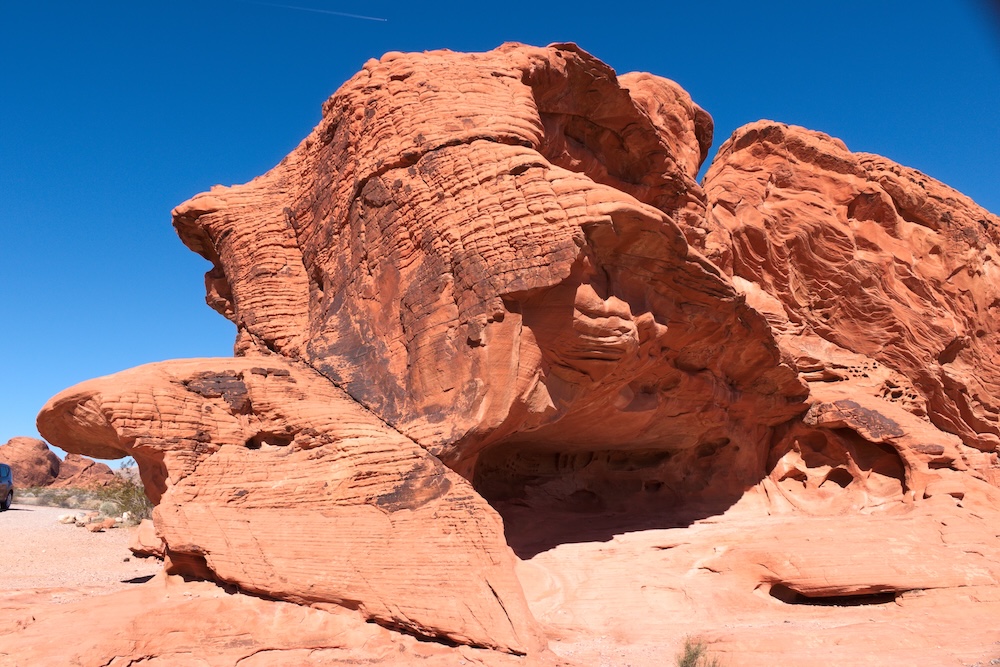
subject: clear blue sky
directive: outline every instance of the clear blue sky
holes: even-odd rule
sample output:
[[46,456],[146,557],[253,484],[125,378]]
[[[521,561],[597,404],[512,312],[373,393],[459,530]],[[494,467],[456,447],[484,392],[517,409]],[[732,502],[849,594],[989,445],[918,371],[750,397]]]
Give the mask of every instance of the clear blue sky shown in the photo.
[[[766,117],[838,135],[853,150],[880,153],[953,185],[995,213],[1000,210],[1000,37],[995,14],[985,0],[788,2],[529,2],[401,2],[310,0],[268,3],[233,0],[0,0],[0,444],[15,435],[35,435],[34,415],[51,395],[80,381],[148,362],[181,357],[231,355],[234,328],[203,303],[205,262],[182,246],[170,226],[170,208],[212,185],[243,182],[271,168],[318,123],[321,103],[368,59],[391,50],[488,50],[507,40],[537,44],[573,40],[620,72],[643,69],[676,80],[715,118],[717,147],[739,125]],[[387,19],[378,21],[323,12],[343,12]]]

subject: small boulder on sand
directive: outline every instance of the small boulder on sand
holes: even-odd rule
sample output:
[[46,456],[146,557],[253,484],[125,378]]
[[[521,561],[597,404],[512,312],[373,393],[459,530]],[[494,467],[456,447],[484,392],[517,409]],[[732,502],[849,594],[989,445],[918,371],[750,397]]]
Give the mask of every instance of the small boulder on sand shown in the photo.
[[144,519],[132,533],[129,544],[129,548],[133,554],[142,558],[151,557],[164,558],[164,542],[156,532],[153,522],[149,519]]

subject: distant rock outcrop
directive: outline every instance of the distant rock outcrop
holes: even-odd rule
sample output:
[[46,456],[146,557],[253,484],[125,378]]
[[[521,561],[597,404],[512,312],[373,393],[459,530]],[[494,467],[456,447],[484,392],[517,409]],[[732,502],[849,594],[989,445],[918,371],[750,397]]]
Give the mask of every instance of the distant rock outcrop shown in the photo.
[[0,446],[0,462],[11,465],[14,475],[14,480],[16,488],[39,487],[75,487],[80,488],[106,485],[115,479],[114,473],[108,465],[72,453],[68,454],[64,460],[60,460],[44,441],[34,438],[18,436],[11,439],[5,444]]
[[16,487],[20,488],[50,486],[59,475],[60,461],[57,455],[51,451],[46,443],[39,439],[21,436],[16,436],[0,447],[0,461],[11,466]]
[[50,486],[64,488],[73,487],[80,488],[96,486],[105,486],[115,481],[115,474],[109,466],[103,463],[95,461],[73,453],[68,453],[64,459],[60,462],[58,475]]
[[[712,119],[673,82],[647,74],[620,75],[573,44],[538,48],[509,44],[486,54],[392,54],[370,61],[327,102],[319,126],[272,171],[244,185],[213,188],[174,209],[174,225],[186,245],[210,261],[207,303],[237,324],[236,358],[164,361],[85,382],[54,397],[38,416],[39,433],[66,450],[103,458],[134,456],[149,496],[168,574],[212,581],[184,612],[244,641],[237,652],[260,665],[303,661],[295,642],[273,640],[267,614],[353,630],[308,643],[330,665],[363,658],[376,664],[407,664],[399,631],[431,640],[480,665],[554,664],[548,644],[574,664],[660,665],[685,635],[702,635],[734,665],[861,663],[876,647],[884,663],[934,665],[992,659],[1000,632],[982,620],[1000,615],[1000,341],[1000,220],[942,183],[880,157],[854,153],[827,135],[764,120],[741,129],[723,144],[702,185],[695,178],[711,144]],[[141,651],[115,633],[71,658],[100,665],[138,656],[168,661],[190,650],[190,635],[148,636]],[[164,594],[145,598],[148,619],[173,614],[178,601]],[[269,610],[232,626],[218,621],[219,609]],[[131,629],[141,617],[134,592],[115,613]],[[201,644],[206,655],[240,661],[215,638]]]

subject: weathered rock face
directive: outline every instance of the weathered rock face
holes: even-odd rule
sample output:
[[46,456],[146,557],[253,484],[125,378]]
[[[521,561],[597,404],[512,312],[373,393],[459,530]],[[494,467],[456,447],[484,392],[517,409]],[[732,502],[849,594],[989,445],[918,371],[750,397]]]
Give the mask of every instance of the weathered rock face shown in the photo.
[[165,557],[165,546],[163,540],[156,532],[155,525],[151,519],[143,519],[132,533],[129,542],[129,550],[135,555],[141,558],[155,557],[161,559]]
[[[72,599],[72,592],[55,591],[59,604],[52,604],[53,591],[26,591],[0,596],[0,636],[18,643],[0,648],[0,655],[10,665],[114,665],[137,659],[149,665],[164,666],[210,665],[252,667],[345,667],[358,664],[400,667],[417,664],[432,667],[449,667],[458,663],[496,667],[522,667],[526,660],[493,651],[423,642],[372,624],[360,622],[356,613],[341,607],[315,608],[230,591],[209,582],[185,582],[179,577],[158,576],[148,583],[121,593]],[[68,641],[52,641],[73,632],[82,618],[88,619],[86,631]],[[29,616],[22,613],[26,606],[34,610]]]
[[679,452],[712,444],[749,415],[762,424],[780,423],[798,411],[805,391],[791,367],[781,363],[775,342],[761,316],[747,307],[727,279],[688,245],[679,222],[693,230],[704,226],[705,196],[694,178],[711,138],[711,119],[673,83],[647,74],[623,77],[572,45],[540,49],[510,45],[486,54],[388,55],[366,66],[325,104],[323,122],[280,166],[244,187],[217,188],[178,207],[173,222],[186,244],[216,264],[207,277],[210,303],[239,326],[238,354],[276,352],[308,363],[390,424],[468,477],[482,449],[519,442],[528,448],[564,452],[651,447]]
[[55,398],[38,420],[49,437],[135,458],[148,494],[157,505],[153,520],[165,546],[168,573],[227,582],[254,593],[307,605],[342,605],[384,625],[458,642],[522,653],[539,645],[503,536],[500,519],[466,482],[409,439],[385,425],[310,368],[275,357],[264,359],[212,359],[164,362],[85,382]]
[[[739,130],[721,149],[701,187],[694,179],[711,143],[712,121],[675,83],[649,75],[616,73],[572,44],[540,48],[507,45],[487,54],[390,54],[369,63],[325,104],[323,121],[280,165],[249,183],[201,194],[174,210],[174,225],[185,243],[214,264],[206,279],[209,304],[237,324],[236,358],[163,362],[86,382],[53,398],[39,416],[39,432],[66,449],[99,457],[134,456],[149,494],[169,574],[220,582],[265,598],[325,610],[348,608],[358,618],[417,635],[491,650],[498,660],[548,661],[545,644],[585,665],[608,658],[596,636],[613,645],[614,660],[653,665],[685,635],[713,633],[733,664],[783,664],[789,646],[811,632],[832,662],[862,664],[838,629],[865,622],[871,606],[894,605],[861,640],[895,642],[898,661],[927,665],[984,658],[1000,635],[974,621],[1000,611],[1000,512],[997,218],[928,177],[807,130],[763,121]],[[929,607],[949,611],[953,641],[927,622]]]
[[[705,181],[711,200],[712,252],[725,270],[751,282],[782,304],[788,324],[777,323],[797,338],[816,337],[867,358],[903,377],[884,378],[879,394],[946,432],[958,435],[966,446],[992,453],[1000,446],[1000,367],[996,353],[1000,316],[999,220],[966,197],[922,174],[875,155],[849,153],[841,142],[819,133],[762,121],[739,130],[722,147]],[[837,383],[847,380],[852,371],[826,358],[810,363],[798,355],[800,369],[814,373],[811,379]],[[803,344],[789,341],[792,349]]]
[[50,486],[57,487],[77,487],[81,488],[97,486],[105,486],[115,481],[115,475],[109,466],[103,463],[91,460],[74,453],[68,453],[66,457],[60,462],[58,475]]
[[50,450],[46,442],[33,438],[20,436],[12,438],[6,443],[0,447],[0,462],[6,463],[11,466],[14,478],[15,485],[20,488],[46,486],[50,485],[58,476],[60,462],[58,456]]
[[13,471],[15,486],[19,488],[34,487],[75,487],[82,488],[106,485],[114,480],[114,473],[107,465],[72,453],[68,454],[64,460],[60,460],[44,441],[27,437],[15,437],[0,447],[0,461],[11,465]]

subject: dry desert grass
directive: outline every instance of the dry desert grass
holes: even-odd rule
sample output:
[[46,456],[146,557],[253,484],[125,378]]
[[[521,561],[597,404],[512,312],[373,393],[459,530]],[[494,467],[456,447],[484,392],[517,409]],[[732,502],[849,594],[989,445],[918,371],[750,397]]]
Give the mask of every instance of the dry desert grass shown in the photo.
[[142,484],[132,476],[127,474],[117,474],[115,482],[107,486],[87,488],[67,488],[33,487],[15,490],[15,502],[24,505],[54,507],[81,510],[99,511],[102,516],[115,517],[126,514],[129,525],[136,525],[142,520],[150,517],[152,505],[146,496]]

